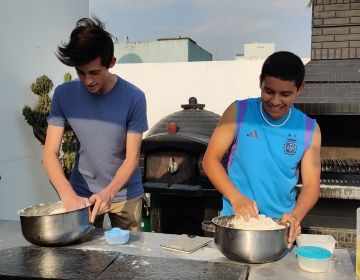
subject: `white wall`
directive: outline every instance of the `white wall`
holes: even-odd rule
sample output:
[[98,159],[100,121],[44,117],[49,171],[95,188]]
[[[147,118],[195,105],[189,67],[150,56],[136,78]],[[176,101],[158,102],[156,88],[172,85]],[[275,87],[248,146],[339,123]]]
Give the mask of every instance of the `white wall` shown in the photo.
[[2,0],[0,6],[0,73],[1,81],[0,104],[0,204],[0,219],[17,219],[17,211],[32,204],[59,199],[49,183],[41,163],[42,145],[34,138],[31,127],[26,123],[22,113],[23,105],[33,105],[37,100],[36,96],[30,91],[30,86],[36,77],[45,74],[49,76],[57,86],[62,81],[64,72],[71,70],[61,64],[54,55],[57,45],[62,41],[67,41],[71,31],[79,18],[89,16],[89,0]]
[[117,64],[111,71],[116,74],[133,83],[145,92],[147,100],[147,104],[149,127],[151,127],[162,118],[174,112],[182,110],[180,104],[187,104],[190,97],[195,96],[199,103],[205,104],[205,109],[217,113],[221,115],[228,105],[234,100],[252,96],[257,96],[259,94],[258,85],[258,78],[263,60],[244,60],[240,62],[236,61],[218,61],[182,63],[157,63],[135,64]]
[[[259,84],[259,77],[264,59],[256,59],[252,60],[241,59],[232,61],[223,61],[163,63],[121,64],[117,64],[110,70],[113,72],[136,85],[145,92],[147,100],[148,119],[150,128],[162,118],[174,112],[182,110],[180,104],[188,104],[188,99],[193,96],[196,97],[199,103],[205,104],[205,109],[221,115],[228,105],[235,100],[250,97],[255,97],[260,95]],[[303,63],[307,63],[310,59],[303,59]]]

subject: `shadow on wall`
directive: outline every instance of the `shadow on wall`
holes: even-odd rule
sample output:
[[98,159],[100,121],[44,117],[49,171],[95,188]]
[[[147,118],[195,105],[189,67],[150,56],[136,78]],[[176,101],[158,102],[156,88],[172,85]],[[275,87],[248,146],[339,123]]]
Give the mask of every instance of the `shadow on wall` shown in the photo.
[[130,53],[132,54],[127,54],[118,59],[118,64],[125,63],[143,63],[143,60],[136,54]]

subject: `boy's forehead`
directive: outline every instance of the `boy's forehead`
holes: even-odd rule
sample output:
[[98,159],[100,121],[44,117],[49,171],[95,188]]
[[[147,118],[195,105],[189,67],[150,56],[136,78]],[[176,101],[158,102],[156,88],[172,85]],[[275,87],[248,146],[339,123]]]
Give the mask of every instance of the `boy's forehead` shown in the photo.
[[296,86],[296,82],[293,80],[286,80],[271,76],[266,76],[262,82],[262,84],[263,86],[272,88],[273,87],[285,87],[289,89],[290,88],[297,88]]
[[294,80],[289,80],[278,77],[272,76],[266,76],[263,81],[263,82],[272,83],[283,83],[285,82],[290,84],[294,84],[294,86],[296,85],[296,81]]
[[76,70],[85,71],[93,71],[101,69],[103,67],[101,63],[101,59],[99,58],[97,58],[93,60],[86,64],[80,65],[75,67]]

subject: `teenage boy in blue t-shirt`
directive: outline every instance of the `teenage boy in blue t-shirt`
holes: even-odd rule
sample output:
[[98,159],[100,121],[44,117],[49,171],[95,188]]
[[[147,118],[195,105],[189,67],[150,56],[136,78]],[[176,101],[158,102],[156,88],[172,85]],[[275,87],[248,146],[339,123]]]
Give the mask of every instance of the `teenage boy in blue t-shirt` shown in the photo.
[[[63,203],[64,208],[69,211],[81,208],[84,204],[91,203],[93,207],[90,220],[97,226],[102,226],[104,214],[108,212],[112,226],[135,231],[140,230],[143,188],[138,165],[142,135],[148,128],[146,113],[146,102],[144,93],[135,86],[114,74],[109,72],[109,68],[113,67],[116,62],[112,37],[104,28],[103,24],[98,18],[84,18],[79,20],[71,34],[69,42],[58,47],[57,56],[61,62],[68,66],[74,67],[79,78],[56,87],[53,98],[51,110],[48,119],[48,125],[43,157],[43,163],[50,180],[55,188]],[[69,123],[78,140],[78,147],[74,167],[69,181],[66,179],[58,157],[64,131],[65,120]]]
[[[319,198],[321,165],[320,160],[321,133],[316,121],[308,117],[293,106],[296,97],[300,94],[304,87],[305,68],[300,58],[292,53],[283,51],[274,53],[267,58],[263,65],[260,78],[261,97],[238,101],[231,104],[224,113],[210,140],[204,157],[203,164],[205,172],[213,184],[223,195],[223,204],[222,215],[229,215],[234,214],[238,217],[243,216],[246,220],[250,217],[257,217],[259,213],[291,224],[288,241],[289,248],[296,237],[301,231],[300,222],[315,204]],[[296,201],[296,184],[298,180],[300,166],[301,168],[302,189]],[[227,171],[222,166],[221,159],[230,148],[230,153]]]

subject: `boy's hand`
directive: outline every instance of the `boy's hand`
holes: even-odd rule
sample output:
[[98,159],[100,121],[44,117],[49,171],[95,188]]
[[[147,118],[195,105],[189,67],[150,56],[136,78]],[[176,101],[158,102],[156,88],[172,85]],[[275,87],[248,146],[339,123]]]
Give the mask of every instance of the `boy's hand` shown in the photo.
[[283,215],[280,222],[283,224],[287,224],[286,223],[290,224],[289,234],[288,239],[288,248],[292,248],[291,247],[296,238],[301,232],[301,228],[299,219],[294,215],[291,213],[285,213],[287,214],[283,214]]
[[100,215],[108,212],[110,209],[112,201],[112,198],[109,191],[108,192],[106,188],[100,192],[92,195],[89,199],[89,202],[94,205],[91,214],[90,222],[94,223],[96,216],[96,215]]
[[257,207],[256,202],[243,196],[237,196],[231,203],[236,217],[243,217],[247,222],[251,216],[252,217],[257,218],[259,212]]

